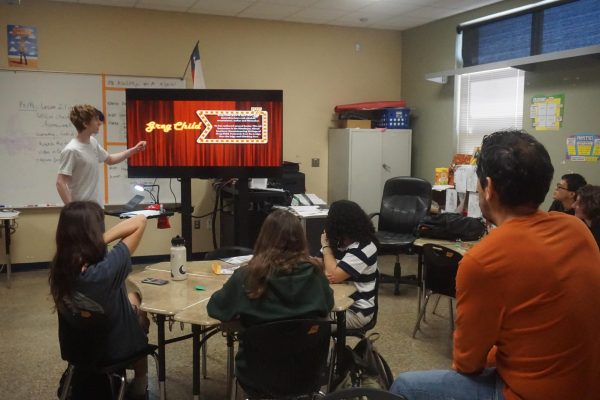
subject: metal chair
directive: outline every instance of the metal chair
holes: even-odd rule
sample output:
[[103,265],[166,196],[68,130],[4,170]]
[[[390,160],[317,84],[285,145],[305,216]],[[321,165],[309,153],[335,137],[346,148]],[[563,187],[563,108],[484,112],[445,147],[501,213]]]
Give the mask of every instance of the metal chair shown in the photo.
[[425,314],[427,305],[431,295],[436,294],[449,297],[451,330],[454,331],[454,320],[452,299],[456,297],[456,277],[459,263],[462,258],[461,254],[451,249],[441,246],[433,244],[425,244],[422,249],[423,261],[424,268],[423,275],[423,280],[425,291],[425,300],[420,309],[413,331],[412,337],[415,338],[417,332],[420,328],[420,323]]
[[397,395],[380,389],[356,387],[341,390],[330,393],[325,396],[322,400],[351,400],[361,398],[359,399],[378,400],[407,400],[404,396]]
[[[122,400],[125,394],[126,378],[125,369],[134,362],[151,354],[156,359],[156,346],[148,345],[143,349],[127,357],[117,361],[109,361],[105,359],[110,327],[107,316],[96,312],[84,310],[77,314],[71,313],[60,307],[58,311],[59,331],[59,340],[62,359],[69,363],[58,393],[61,400],[68,399],[115,399]],[[117,381],[119,386],[114,386]],[[77,379],[73,379],[77,375]]]
[[[331,322],[324,320],[300,319],[272,322],[254,326],[242,331],[238,334],[239,344],[238,353],[236,357],[235,377],[238,384],[246,393],[249,399],[277,399],[281,398],[290,399],[317,394],[322,385],[327,362],[328,352],[330,342]],[[232,391],[233,398],[236,391]]]
[[413,242],[417,239],[415,231],[422,218],[428,213],[431,205],[431,184],[424,180],[412,177],[395,177],[386,181],[383,192],[380,212],[368,215],[370,217],[379,216],[378,229],[375,235],[379,242],[378,250],[380,255],[391,254],[396,256],[393,277],[382,275],[382,283],[394,283],[394,294],[399,295],[399,283],[418,284],[415,277],[402,277],[399,254],[411,254]]

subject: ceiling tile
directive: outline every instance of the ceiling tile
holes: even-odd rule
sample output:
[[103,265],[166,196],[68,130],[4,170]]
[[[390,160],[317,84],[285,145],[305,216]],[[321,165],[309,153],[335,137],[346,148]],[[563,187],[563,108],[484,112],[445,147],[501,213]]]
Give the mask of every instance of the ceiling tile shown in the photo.
[[313,7],[327,9],[332,9],[350,11],[354,11],[369,5],[377,1],[378,0],[319,0],[311,6]]
[[176,11],[187,11],[195,2],[195,0],[172,0],[168,1],[160,0],[138,0],[134,7],[139,8],[146,8],[159,10]]
[[296,13],[301,10],[301,7],[280,4],[268,3],[254,3],[241,12],[238,16],[243,17],[267,19],[281,19],[286,18]]
[[305,8],[303,7],[308,7],[312,5],[318,1],[319,0],[258,0],[259,3],[265,3],[278,4],[294,6],[300,7]]
[[310,8],[305,8],[290,16],[285,19],[290,20],[308,22],[309,20],[318,21],[329,21],[339,17],[345,14],[345,11],[339,10],[324,9]]
[[459,11],[451,9],[429,6],[424,6],[407,12],[404,15],[411,17],[423,18],[431,20],[441,19],[457,13]]
[[134,5],[136,0],[122,0],[124,1],[118,0],[80,0],[80,3],[85,4],[91,4],[105,6],[131,7]]
[[189,11],[199,13],[223,15],[236,15],[255,2],[251,0],[229,0],[225,1],[219,0],[198,0],[195,4],[190,7]]
[[107,6],[130,7],[161,10],[231,16],[321,24],[325,23],[338,26],[367,27],[381,29],[403,30],[425,24],[432,21],[501,1],[502,0],[49,0],[57,2],[76,2]]

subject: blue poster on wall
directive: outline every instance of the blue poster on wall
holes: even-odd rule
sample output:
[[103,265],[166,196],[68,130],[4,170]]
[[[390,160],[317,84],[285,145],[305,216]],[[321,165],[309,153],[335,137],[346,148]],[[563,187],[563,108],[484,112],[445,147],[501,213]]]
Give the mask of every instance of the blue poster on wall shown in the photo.
[[567,150],[566,153],[566,159],[573,161],[581,161],[596,162],[600,160],[600,136],[595,134],[585,133],[569,136],[566,141]]
[[9,66],[16,67],[34,69],[38,69],[38,51],[37,28],[32,26],[14,25],[7,25],[7,45]]

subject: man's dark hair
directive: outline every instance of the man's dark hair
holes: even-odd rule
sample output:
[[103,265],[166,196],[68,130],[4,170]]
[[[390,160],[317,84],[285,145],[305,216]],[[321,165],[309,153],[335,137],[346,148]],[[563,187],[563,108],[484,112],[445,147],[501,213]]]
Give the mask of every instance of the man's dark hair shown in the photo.
[[544,146],[526,131],[510,130],[496,132],[484,137],[476,171],[481,187],[485,188],[487,184],[486,178],[490,177],[493,182],[495,191],[498,195],[501,204],[509,207],[524,206],[538,207],[544,200],[552,180],[554,170],[548,153]]
[[587,183],[585,179],[582,175],[575,173],[569,173],[571,174],[566,174],[561,177],[562,181],[564,179],[567,184],[567,190],[572,192],[576,192],[577,191],[582,187],[586,185]]

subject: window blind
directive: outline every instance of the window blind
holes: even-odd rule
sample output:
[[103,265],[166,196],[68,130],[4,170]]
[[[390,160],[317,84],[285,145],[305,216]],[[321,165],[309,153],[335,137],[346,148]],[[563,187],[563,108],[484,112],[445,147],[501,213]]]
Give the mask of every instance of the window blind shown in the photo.
[[457,149],[458,153],[472,154],[475,147],[480,146],[484,136],[498,130],[507,129],[522,129],[523,121],[524,72],[513,68],[507,68],[496,70],[460,75],[456,81],[458,102],[457,129],[458,142]]
[[530,56],[591,46],[600,44],[600,0],[546,0],[463,23],[457,27],[461,45],[460,55],[456,60],[460,66],[465,67]]

